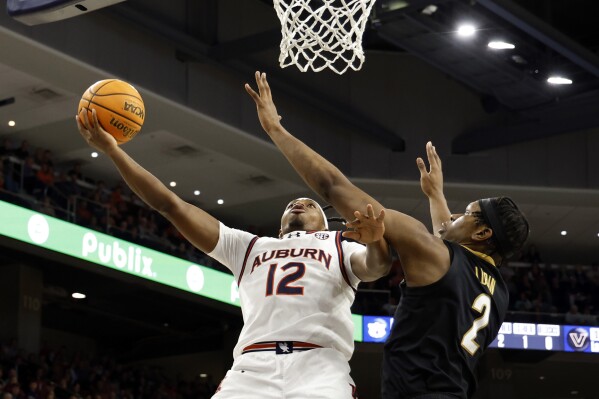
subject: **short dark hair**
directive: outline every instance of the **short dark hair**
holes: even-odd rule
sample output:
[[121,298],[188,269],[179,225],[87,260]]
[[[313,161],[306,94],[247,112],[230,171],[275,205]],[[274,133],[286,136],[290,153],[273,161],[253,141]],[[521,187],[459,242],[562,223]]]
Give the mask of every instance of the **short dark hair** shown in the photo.
[[492,226],[495,230],[499,227],[500,231],[495,232],[492,242],[500,256],[504,259],[508,259],[514,256],[524,245],[528,238],[530,229],[528,221],[512,199],[508,197],[497,197],[489,199],[491,205],[500,225],[501,226]]

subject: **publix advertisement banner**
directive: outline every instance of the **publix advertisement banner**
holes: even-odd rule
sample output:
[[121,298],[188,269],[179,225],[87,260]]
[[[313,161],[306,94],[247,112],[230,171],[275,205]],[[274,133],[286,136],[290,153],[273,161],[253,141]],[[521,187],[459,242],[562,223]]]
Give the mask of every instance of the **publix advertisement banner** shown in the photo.
[[[8,203],[0,201],[0,234],[21,241],[90,262],[103,267],[107,267],[115,270],[236,306],[240,306],[237,285],[232,275],[224,273],[175,257],[73,224]],[[362,342],[362,316],[353,314],[354,326],[354,339]]]

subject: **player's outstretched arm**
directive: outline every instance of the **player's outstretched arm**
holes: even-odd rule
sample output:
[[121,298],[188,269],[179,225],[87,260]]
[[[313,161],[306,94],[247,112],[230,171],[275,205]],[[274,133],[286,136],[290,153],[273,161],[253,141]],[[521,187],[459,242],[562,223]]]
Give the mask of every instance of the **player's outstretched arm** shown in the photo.
[[[256,103],[259,119],[262,126],[271,139],[311,189],[336,209],[347,220],[353,220],[355,210],[363,210],[371,203],[376,214],[384,208],[380,203],[350,182],[341,171],[301,141],[289,133],[280,123],[280,117],[273,102],[271,91],[264,73],[256,72],[255,76],[258,89],[258,93],[251,88],[249,84],[244,85],[246,90]],[[394,210],[387,210],[385,239],[397,250],[401,257],[408,284],[411,280],[416,285],[422,285],[430,282],[431,276],[435,279],[438,274],[444,273],[449,264],[448,250],[440,239],[430,234],[423,224],[410,216]]]
[[85,112],[82,120],[78,115],[76,118],[80,134],[93,147],[110,157],[128,186],[146,203],[164,216],[196,247],[206,253],[211,252],[217,244],[219,236],[219,221],[204,211],[184,201],[171,191],[158,179],[138,164],[118,146],[115,139],[100,126],[95,110],[92,110],[92,120],[90,121]]
[[347,220],[352,220],[355,210],[365,210],[367,204],[371,203],[377,213],[384,208],[374,199],[356,187],[345,177],[341,171],[286,130],[280,123],[280,117],[272,100],[272,94],[264,73],[256,72],[255,76],[259,94],[254,91],[249,84],[245,85],[246,90],[254,100],[256,104],[261,125],[272,140],[312,190],[329,203]]
[[352,254],[351,261],[352,272],[363,282],[374,281],[388,274],[391,266],[391,258],[389,246],[384,238],[385,228],[384,220],[385,218],[385,211],[381,210],[378,216],[375,215],[372,205],[368,203],[366,215],[355,210],[355,220],[347,224],[347,227],[353,229],[342,233],[345,236],[360,242],[366,245],[364,252],[356,252]]
[[433,232],[435,236],[440,237],[440,231],[442,227],[442,223],[451,220],[451,215],[443,190],[443,180],[442,163],[440,158],[430,140],[426,145],[427,158],[430,166],[428,172],[424,160],[420,157],[416,160],[421,176],[420,180],[423,193],[428,197],[431,217],[433,228]]

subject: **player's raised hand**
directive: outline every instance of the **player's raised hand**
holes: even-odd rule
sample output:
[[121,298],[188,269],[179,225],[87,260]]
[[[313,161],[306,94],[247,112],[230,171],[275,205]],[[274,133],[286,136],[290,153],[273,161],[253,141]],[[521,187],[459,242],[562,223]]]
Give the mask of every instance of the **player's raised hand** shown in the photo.
[[427,157],[430,167],[427,172],[425,161],[421,158],[417,158],[416,162],[421,175],[420,179],[422,191],[430,198],[434,196],[443,194],[443,182],[442,163],[440,158],[431,142],[429,141],[426,146]]
[[275,105],[272,99],[271,89],[270,88],[266,77],[266,73],[262,72],[256,71],[255,78],[258,89],[258,93],[255,92],[249,84],[245,83],[245,88],[248,93],[256,103],[259,120],[264,130],[268,132],[272,129],[280,125],[281,116],[279,116]]
[[367,204],[367,213],[363,214],[359,211],[354,211],[355,220],[346,224],[346,227],[353,229],[342,232],[343,236],[354,240],[364,244],[369,244],[380,240],[383,238],[385,231],[385,227],[384,223],[385,213],[384,209],[381,210],[378,216],[375,216],[373,208],[371,204]]
[[108,133],[100,126],[95,109],[92,109],[92,121],[89,120],[87,112],[83,112],[83,119],[78,114],[76,117],[78,128],[81,135],[88,144],[93,147],[104,153],[107,153],[118,146],[114,137]]

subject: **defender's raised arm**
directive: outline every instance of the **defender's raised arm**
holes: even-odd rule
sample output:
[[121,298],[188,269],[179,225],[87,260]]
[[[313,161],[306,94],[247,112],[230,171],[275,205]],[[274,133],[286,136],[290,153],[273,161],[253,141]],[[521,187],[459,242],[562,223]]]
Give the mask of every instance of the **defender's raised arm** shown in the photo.
[[[368,204],[372,204],[375,215],[384,208],[378,201],[357,187],[336,167],[286,130],[280,123],[281,118],[278,113],[265,74],[257,72],[255,76],[259,93],[253,90],[249,84],[245,84],[245,89],[255,101],[261,125],[272,140],[311,189],[333,206],[346,220],[353,220],[355,210],[365,211]],[[443,274],[449,265],[449,257],[448,250],[440,239],[431,235],[421,222],[403,213],[393,210],[387,210],[385,221],[385,238],[400,254],[406,275],[406,279],[418,285],[428,283]]]

